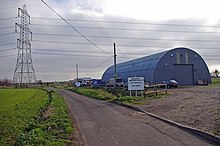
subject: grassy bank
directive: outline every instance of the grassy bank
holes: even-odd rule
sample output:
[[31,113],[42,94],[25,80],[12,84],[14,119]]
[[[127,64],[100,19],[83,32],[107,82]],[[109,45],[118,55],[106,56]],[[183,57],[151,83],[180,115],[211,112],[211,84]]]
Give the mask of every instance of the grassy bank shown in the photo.
[[68,114],[67,109],[62,98],[57,95],[53,93],[49,97],[46,91],[35,89],[0,89],[0,145],[59,145],[74,144],[69,140],[73,130],[72,124]]
[[69,90],[80,94],[83,95],[90,97],[91,97],[101,100],[113,100],[117,97],[109,93],[108,92],[101,89],[97,89],[85,88],[69,87],[67,88],[65,88]]
[[152,94],[150,94],[146,97],[137,96],[139,97],[133,96],[129,96],[127,95],[129,92],[125,90],[121,89],[114,90],[104,89],[97,89],[87,88],[79,87],[81,88],[73,87],[69,87],[65,89],[67,89],[71,91],[75,92],[79,94],[94,98],[101,100],[116,101],[117,101],[128,104],[144,104],[151,101],[152,100],[156,98],[160,98],[165,97],[165,94],[161,93],[159,93],[158,95]]
[[220,85],[220,78],[211,78],[212,83],[211,86],[215,86]]

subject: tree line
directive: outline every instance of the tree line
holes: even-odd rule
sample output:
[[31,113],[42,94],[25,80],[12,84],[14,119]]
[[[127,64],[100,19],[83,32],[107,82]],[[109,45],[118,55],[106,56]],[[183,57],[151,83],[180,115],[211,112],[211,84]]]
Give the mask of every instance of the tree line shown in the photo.
[[11,86],[11,80],[10,80],[6,78],[4,79],[0,79],[0,86]]

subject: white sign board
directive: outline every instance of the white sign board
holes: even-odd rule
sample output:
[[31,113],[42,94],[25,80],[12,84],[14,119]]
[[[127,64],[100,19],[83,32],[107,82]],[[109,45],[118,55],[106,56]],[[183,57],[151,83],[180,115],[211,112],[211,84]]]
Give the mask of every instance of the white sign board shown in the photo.
[[129,77],[128,80],[128,90],[144,90],[144,78],[142,77]]

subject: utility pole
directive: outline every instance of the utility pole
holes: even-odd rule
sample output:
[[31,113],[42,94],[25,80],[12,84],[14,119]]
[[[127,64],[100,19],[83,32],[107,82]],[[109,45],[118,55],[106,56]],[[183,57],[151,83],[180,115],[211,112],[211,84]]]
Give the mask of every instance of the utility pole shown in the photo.
[[[15,26],[15,32],[17,32],[17,27],[21,28],[19,33],[20,35],[19,39],[17,39],[17,46],[18,52],[17,57],[17,61],[13,78],[12,83],[23,84],[36,83],[37,80],[36,77],[33,65],[33,63],[31,55],[31,45],[30,41],[32,37],[32,33],[29,28],[30,22],[30,15],[29,15],[25,5],[23,5],[22,8],[18,8],[18,17],[21,17],[21,23],[19,24],[16,23]],[[31,38],[28,36],[31,35]]]
[[76,64],[76,69],[77,81],[78,79],[78,64]]
[[116,66],[116,56],[117,58],[116,51],[116,44],[114,42],[114,87],[116,90],[117,84],[116,83],[117,79],[117,75]]

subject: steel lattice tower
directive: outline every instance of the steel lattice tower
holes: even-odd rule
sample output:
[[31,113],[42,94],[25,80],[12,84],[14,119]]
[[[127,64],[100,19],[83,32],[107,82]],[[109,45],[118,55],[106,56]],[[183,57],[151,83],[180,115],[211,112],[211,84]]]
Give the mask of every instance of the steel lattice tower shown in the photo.
[[19,24],[16,23],[15,26],[15,32],[17,32],[17,25],[20,29],[20,36],[18,40],[17,38],[17,46],[18,52],[17,57],[17,61],[13,78],[12,82],[14,83],[25,84],[34,83],[37,81],[33,65],[31,54],[31,46],[29,34],[30,36],[32,33],[29,28],[30,22],[30,16],[28,13],[25,5],[23,5],[22,8],[18,8],[18,17],[21,17],[21,23]]

